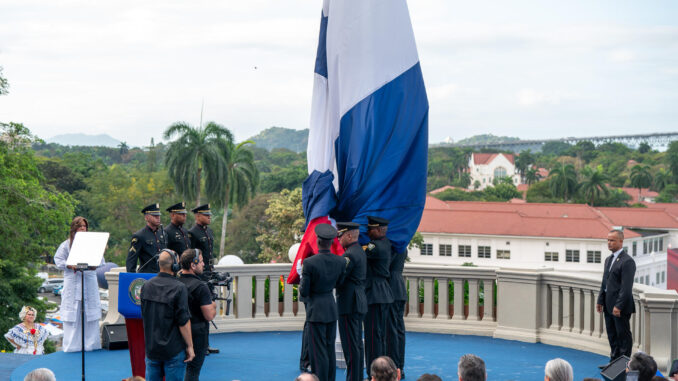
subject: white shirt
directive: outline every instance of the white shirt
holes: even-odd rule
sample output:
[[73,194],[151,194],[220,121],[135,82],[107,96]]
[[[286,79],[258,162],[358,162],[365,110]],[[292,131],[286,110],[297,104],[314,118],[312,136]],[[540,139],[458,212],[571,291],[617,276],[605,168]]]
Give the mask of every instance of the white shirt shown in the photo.
[[611,270],[612,267],[617,258],[622,251],[624,249],[622,248],[612,254],[613,256],[610,266],[608,270],[608,271]]

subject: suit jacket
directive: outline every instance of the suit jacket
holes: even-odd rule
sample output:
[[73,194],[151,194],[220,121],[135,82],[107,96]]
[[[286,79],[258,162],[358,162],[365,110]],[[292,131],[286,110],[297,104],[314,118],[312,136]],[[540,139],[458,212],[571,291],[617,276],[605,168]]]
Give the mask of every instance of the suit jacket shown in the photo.
[[191,242],[189,234],[187,230],[182,226],[177,226],[171,223],[165,228],[165,232],[167,236],[167,248],[168,248],[176,252],[179,257],[186,250],[191,248]]
[[391,257],[391,242],[386,238],[371,241],[366,247],[365,251],[367,259],[367,270],[366,293],[368,305],[373,304],[388,304],[393,302],[393,297],[390,285],[389,285]]
[[635,261],[623,249],[611,267],[610,263],[613,259],[613,255],[608,256],[605,261],[603,277],[597,303],[603,305],[606,311],[611,314],[615,306],[620,309],[622,315],[629,315],[635,312],[635,305],[632,292],[636,266]]
[[390,268],[390,273],[389,284],[395,301],[406,301],[408,296],[405,282],[402,275],[407,255],[407,249],[401,253],[396,252],[395,247],[392,250],[392,256]]
[[343,283],[337,287],[337,306],[339,315],[350,314],[367,314],[367,304],[365,292],[366,268],[366,258],[365,253],[357,242],[355,242],[347,248],[343,255],[344,258],[348,258],[345,277]]
[[343,282],[347,262],[344,257],[333,254],[328,250],[320,250],[318,254],[305,259],[302,266],[302,275],[299,290],[306,304],[306,320],[310,322],[326,323],[330,323],[338,319],[337,306],[332,292],[335,287]]

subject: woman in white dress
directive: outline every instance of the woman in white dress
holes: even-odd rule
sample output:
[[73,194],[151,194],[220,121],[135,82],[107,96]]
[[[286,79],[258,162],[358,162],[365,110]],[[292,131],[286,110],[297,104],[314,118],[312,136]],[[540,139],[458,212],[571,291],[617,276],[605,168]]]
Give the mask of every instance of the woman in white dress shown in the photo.
[[[86,232],[88,228],[88,221],[83,217],[78,216],[73,219],[70,230],[69,238],[60,245],[54,257],[55,264],[60,269],[64,270],[64,286],[62,290],[60,312],[63,323],[63,352],[69,352],[81,351],[81,330],[82,286],[81,275],[70,265],[66,264],[76,232]],[[85,350],[90,351],[100,349],[101,345],[99,322],[101,318],[101,307],[96,272],[92,270],[86,270],[84,274],[85,294]]]
[[43,345],[49,334],[47,330],[40,325],[34,323],[38,312],[30,306],[23,306],[18,316],[23,322],[16,325],[7,332],[4,336],[15,348],[14,353],[37,355],[42,355],[44,352],[44,347]]

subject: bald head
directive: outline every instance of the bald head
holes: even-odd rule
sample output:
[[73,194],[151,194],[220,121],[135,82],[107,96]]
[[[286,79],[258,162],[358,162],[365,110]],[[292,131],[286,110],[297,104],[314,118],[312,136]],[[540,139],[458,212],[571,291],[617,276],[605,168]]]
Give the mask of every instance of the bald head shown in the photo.
[[165,251],[161,252],[158,258],[158,264],[161,271],[164,272],[172,273],[171,266],[172,268],[173,260],[171,254]]
[[302,373],[294,380],[297,381],[319,381],[318,377],[314,374],[310,373]]

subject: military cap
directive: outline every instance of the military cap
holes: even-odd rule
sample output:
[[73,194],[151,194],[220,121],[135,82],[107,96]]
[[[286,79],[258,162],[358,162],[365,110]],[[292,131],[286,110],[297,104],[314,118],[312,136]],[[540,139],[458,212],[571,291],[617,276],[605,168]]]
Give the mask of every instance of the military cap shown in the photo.
[[175,204],[167,208],[166,211],[170,212],[171,213],[184,214],[188,213],[185,207],[185,202],[181,202],[176,204]]
[[337,225],[337,232],[338,236],[340,236],[348,231],[360,229],[360,225],[358,223],[350,222],[338,222]]
[[334,239],[337,235],[337,231],[332,225],[323,223],[318,225],[315,228],[315,232],[318,238],[326,240],[330,240]]
[[192,210],[193,213],[198,213],[211,216],[212,214],[211,212],[209,203],[197,207],[193,209]]
[[142,209],[141,213],[145,215],[147,214],[156,216],[160,216],[161,215],[160,208],[158,203],[154,203],[154,204],[149,205]]
[[373,216],[367,216],[368,222],[368,228],[371,227],[377,227],[388,226],[389,222],[390,221],[384,218]]

